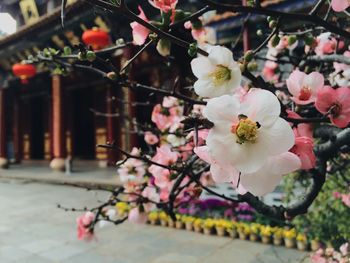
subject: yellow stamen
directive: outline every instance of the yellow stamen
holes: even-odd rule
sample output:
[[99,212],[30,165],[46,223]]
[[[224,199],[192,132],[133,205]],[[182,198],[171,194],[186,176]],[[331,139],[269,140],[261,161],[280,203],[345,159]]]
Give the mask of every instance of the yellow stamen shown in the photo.
[[232,133],[236,134],[237,138],[237,143],[242,144],[246,142],[248,142],[255,143],[257,139],[258,128],[259,128],[257,123],[247,118],[239,119],[239,123],[232,126],[231,131]]
[[217,65],[215,69],[210,75],[212,77],[214,85],[216,86],[220,86],[221,85],[225,82],[231,79],[231,71],[228,67],[221,65]]

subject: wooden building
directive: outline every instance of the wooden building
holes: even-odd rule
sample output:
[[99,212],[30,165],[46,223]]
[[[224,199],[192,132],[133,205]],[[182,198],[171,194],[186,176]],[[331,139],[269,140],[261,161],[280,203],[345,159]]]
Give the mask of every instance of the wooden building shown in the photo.
[[[151,107],[133,106],[132,101],[157,101],[146,93],[134,93],[127,89],[113,86],[99,76],[76,70],[66,76],[52,75],[47,67],[38,68],[37,74],[25,85],[11,73],[12,65],[21,61],[47,47],[61,49],[65,46],[75,46],[81,42],[81,36],[84,30],[94,27],[102,28],[109,33],[113,41],[122,37],[131,40],[130,28],[124,17],[112,17],[78,0],[68,0],[65,27],[61,28],[60,17],[60,0],[2,0],[0,12],[10,12],[20,25],[16,33],[0,38],[0,167],[8,167],[8,163],[20,163],[24,160],[45,160],[54,169],[63,170],[67,158],[87,160],[97,160],[102,165],[113,164],[120,156],[114,152],[109,152],[102,148],[96,148],[96,145],[114,141],[123,149],[128,150],[142,140],[136,135],[131,123],[134,118],[144,122],[151,115]],[[132,78],[145,84],[157,87],[164,83],[170,87],[172,79],[178,74],[190,69],[183,64],[169,68],[152,50],[143,54],[133,67]],[[218,42],[223,43],[230,41],[238,34],[243,17],[232,14],[218,14],[209,25],[216,29]],[[114,52],[112,56],[113,64],[121,66],[133,53],[133,46]],[[289,8],[296,4],[308,3],[313,1],[268,1],[274,5],[290,3]],[[146,13],[151,17],[158,12],[150,6]],[[137,1],[129,1],[131,8],[136,10]],[[259,23],[253,23],[251,30],[257,30]]]

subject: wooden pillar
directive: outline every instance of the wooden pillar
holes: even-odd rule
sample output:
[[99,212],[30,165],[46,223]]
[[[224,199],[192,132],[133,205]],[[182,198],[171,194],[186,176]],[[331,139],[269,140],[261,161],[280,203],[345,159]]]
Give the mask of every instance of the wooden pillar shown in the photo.
[[[243,33],[243,48],[244,52],[248,52],[246,51],[250,50],[249,32],[249,23],[248,21],[244,24]],[[247,4],[247,0],[242,0],[242,5],[246,6]]]
[[[109,86],[107,89],[107,95],[106,93],[107,103],[107,112],[108,114],[106,122],[107,122],[107,141],[110,143],[115,143],[120,146],[117,135],[118,133],[118,118],[114,117],[116,113],[116,106],[114,98],[116,95],[115,88],[113,91],[113,87]],[[108,158],[107,163],[110,167],[111,166],[115,165],[116,161],[118,161],[118,155],[117,151],[108,151]]]
[[20,163],[22,159],[23,152],[22,141],[22,132],[21,117],[21,113],[20,109],[21,109],[20,103],[20,99],[18,98],[18,94],[15,94],[13,111],[14,109],[13,116],[13,133],[14,151],[15,163]]
[[7,152],[6,127],[6,117],[5,113],[6,105],[6,90],[4,89],[0,89],[0,168],[8,168]]
[[52,125],[53,155],[53,159],[50,164],[50,165],[53,170],[59,170],[61,171],[65,169],[66,147],[66,143],[64,121],[64,97],[61,77],[58,75],[53,75],[52,78],[52,121],[53,121]]
[[[133,147],[138,147],[138,141],[137,134],[132,133],[133,126],[131,122],[125,120],[121,115],[121,122],[123,122],[123,129],[122,134],[123,132],[122,141],[123,149],[127,151],[131,151]],[[123,91],[123,100],[128,103],[124,103],[123,114],[131,119],[136,118],[136,113],[135,108],[131,106],[132,102],[136,102],[135,93],[131,89],[125,88]],[[129,47],[124,50],[123,56],[121,60],[121,67],[123,67],[126,62],[133,56],[134,52],[133,48]],[[131,69],[129,73],[129,80],[132,81],[135,79],[135,70],[131,64]]]

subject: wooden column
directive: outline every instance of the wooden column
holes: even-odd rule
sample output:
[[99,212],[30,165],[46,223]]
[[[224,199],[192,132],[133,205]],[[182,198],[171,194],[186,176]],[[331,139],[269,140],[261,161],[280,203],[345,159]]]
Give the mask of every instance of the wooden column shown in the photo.
[[[244,24],[243,33],[243,48],[244,52],[248,52],[246,51],[250,50],[249,32],[249,23],[248,21]],[[246,6],[247,4],[247,0],[242,0],[242,5]]]
[[18,94],[15,94],[13,109],[14,110],[13,115],[13,133],[14,153],[15,161],[16,163],[20,163],[22,159],[23,152],[22,141],[23,137],[22,136],[21,113],[20,109],[21,109],[20,103],[20,99],[18,98]]
[[6,121],[5,114],[6,104],[6,90],[4,89],[0,89],[0,168],[8,168],[7,151],[6,129]]
[[[106,98],[107,96],[107,112],[108,114],[106,122],[107,122],[107,141],[110,143],[115,143],[120,146],[117,135],[118,133],[118,118],[114,117],[116,113],[116,106],[114,98],[116,96],[116,92],[114,92],[113,87],[109,86],[107,89]],[[110,167],[111,166],[115,165],[116,161],[118,161],[118,155],[117,151],[108,151],[108,158],[107,163]]]
[[61,171],[65,169],[66,147],[66,143],[64,121],[64,97],[61,77],[58,75],[54,75],[52,78],[52,121],[53,121],[52,125],[53,153],[53,159],[50,164],[51,168],[54,170],[61,170]]

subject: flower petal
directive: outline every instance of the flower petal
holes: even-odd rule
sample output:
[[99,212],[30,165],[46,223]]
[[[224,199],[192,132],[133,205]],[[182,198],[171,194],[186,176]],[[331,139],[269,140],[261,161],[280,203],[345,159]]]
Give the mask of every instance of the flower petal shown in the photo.
[[240,114],[244,114],[249,118],[257,122],[263,126],[270,126],[276,121],[280,114],[280,104],[276,96],[271,92],[265,90],[253,88],[244,97],[241,105]]
[[240,107],[239,102],[237,98],[233,96],[225,95],[220,97],[214,98],[209,100],[206,106],[203,111],[203,115],[208,119],[213,122],[220,122],[224,121],[232,123],[237,119],[238,115],[239,105]]

